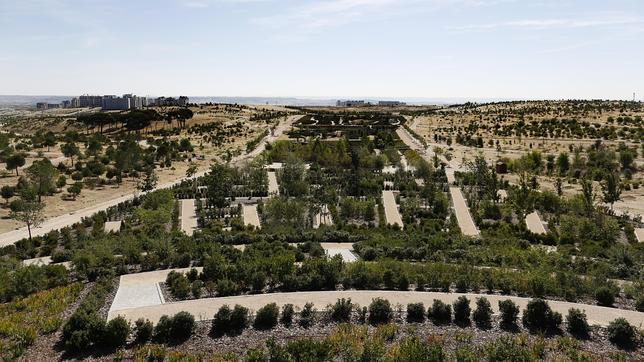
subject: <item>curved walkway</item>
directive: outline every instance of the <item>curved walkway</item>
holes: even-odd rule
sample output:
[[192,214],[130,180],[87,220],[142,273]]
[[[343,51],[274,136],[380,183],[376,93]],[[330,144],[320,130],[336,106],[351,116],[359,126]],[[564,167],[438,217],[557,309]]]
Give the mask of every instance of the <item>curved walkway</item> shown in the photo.
[[[470,301],[470,305],[474,310],[476,297],[486,297],[490,302],[494,313],[498,313],[498,302],[502,300],[511,299],[523,310],[532,298],[527,298],[511,296],[464,293],[420,292],[413,291],[327,291],[257,294],[217,298],[208,298],[169,303],[145,307],[109,311],[108,320],[120,315],[131,321],[135,321],[139,318],[147,318],[155,324],[162,315],[173,315],[181,311],[187,311],[194,315],[197,320],[210,320],[222,305],[226,304],[232,306],[239,304],[255,311],[269,303],[275,302],[280,306],[290,303],[299,308],[303,307],[307,302],[312,302],[318,310],[322,310],[329,304],[333,304],[340,298],[351,298],[352,302],[365,306],[369,305],[374,298],[383,298],[389,300],[394,306],[398,304],[405,308],[408,303],[423,302],[426,307],[430,306],[435,298],[447,303],[453,303],[460,295],[465,295]],[[641,328],[644,324],[644,313],[640,312],[583,304],[558,301],[548,301],[551,308],[565,316],[570,308],[577,308],[586,312],[589,324],[605,326],[617,318],[623,317],[632,324]]]

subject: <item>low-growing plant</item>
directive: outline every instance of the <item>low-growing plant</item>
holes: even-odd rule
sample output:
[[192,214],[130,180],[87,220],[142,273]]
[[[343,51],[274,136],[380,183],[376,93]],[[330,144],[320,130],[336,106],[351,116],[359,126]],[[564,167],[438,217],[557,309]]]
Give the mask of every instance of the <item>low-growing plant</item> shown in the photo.
[[426,311],[423,302],[419,303],[411,303],[407,305],[407,322],[414,323],[421,323],[425,321],[425,315]]
[[121,316],[119,316],[109,321],[106,325],[104,340],[105,344],[111,347],[118,347],[124,345],[126,342],[130,332],[130,327],[129,323],[126,319]]
[[266,330],[274,328],[278,322],[279,309],[276,303],[270,303],[259,309],[256,313],[253,326],[257,329],[262,330]]
[[586,314],[582,311],[575,308],[570,308],[566,317],[567,327],[568,332],[575,336],[585,338],[589,335],[590,329],[587,321]]
[[316,310],[315,311],[313,303],[306,303],[300,313],[299,324],[303,327],[307,328],[311,326],[314,322],[315,318],[315,314]]
[[369,323],[375,325],[380,324],[387,323],[391,320],[393,316],[393,312],[390,304],[388,300],[379,298],[374,298],[369,307]]
[[542,299],[531,299],[528,303],[522,317],[523,325],[533,331],[546,332],[550,332],[558,330],[563,318],[559,313],[552,311],[550,307],[546,301]]
[[454,322],[457,324],[462,326],[470,324],[470,312],[471,314],[470,301],[465,296],[461,296],[453,303],[454,317]]
[[350,322],[352,310],[353,310],[353,305],[350,299],[341,298],[343,299],[338,299],[334,305],[330,306],[330,319],[335,322],[340,323],[345,323]]
[[434,299],[432,306],[428,311],[428,317],[432,320],[434,324],[439,325],[447,324],[451,323],[452,317],[452,310],[450,305],[446,304],[440,300]]
[[143,343],[151,339],[153,332],[153,323],[146,319],[141,318],[135,321],[134,331],[136,338],[136,342]]
[[601,287],[596,290],[595,295],[598,305],[605,306],[612,306],[614,302],[615,297],[613,292],[610,288],[606,287]]
[[492,312],[491,305],[487,298],[483,297],[477,299],[476,304],[476,308],[472,314],[472,317],[477,327],[483,329],[487,329],[491,328],[492,324],[491,318]]
[[285,304],[282,308],[281,316],[280,319],[280,323],[287,327],[291,326],[291,325],[293,321],[294,312],[294,308],[293,304]]
[[507,329],[512,329],[517,327],[517,320],[520,310],[518,306],[511,300],[507,299],[498,302],[499,309],[500,313],[501,322],[500,323],[502,328]]
[[618,318],[610,323],[608,327],[608,336],[610,341],[614,344],[620,347],[625,348],[632,348],[636,343],[636,333],[635,329],[626,319],[622,318]]

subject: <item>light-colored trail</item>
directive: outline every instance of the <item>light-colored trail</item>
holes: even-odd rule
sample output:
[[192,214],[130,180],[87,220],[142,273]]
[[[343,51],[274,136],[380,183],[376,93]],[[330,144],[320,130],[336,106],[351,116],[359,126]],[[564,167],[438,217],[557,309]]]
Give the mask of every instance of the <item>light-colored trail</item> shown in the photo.
[[535,234],[546,234],[546,231],[543,223],[539,215],[536,211],[535,211],[527,215],[526,215],[525,221],[528,229],[528,230]]
[[394,195],[393,191],[387,190],[383,190],[382,195],[383,204],[385,212],[386,223],[391,225],[398,224],[402,229],[403,225],[402,219],[396,204]]
[[[51,218],[45,221],[38,227],[32,229],[32,236],[39,236],[44,235],[53,230],[57,230],[74,224],[80,222],[83,218],[90,217],[96,213],[107,209],[118,204],[132,199],[143,194],[145,194],[137,191],[111,200],[106,201],[90,207],[82,209],[72,213]],[[272,142],[282,135],[297,120],[303,115],[295,115],[293,116],[288,116],[284,121],[280,122],[271,135],[266,136],[262,142],[253,150],[249,153],[236,157],[231,161],[235,164],[240,164],[255,157],[265,150],[266,145]],[[28,229],[25,227],[1,234],[0,235],[0,247],[10,245],[20,240],[28,237]],[[157,186],[154,190],[170,188],[184,181],[200,177],[206,174],[207,170],[196,173],[193,177],[185,177]]]
[[186,235],[191,236],[197,228],[198,223],[197,220],[196,210],[195,199],[182,199],[181,202],[181,209],[180,213],[181,217],[181,229]]
[[261,226],[257,209],[257,204],[254,204],[250,205],[242,205],[243,217],[243,221],[245,225],[251,225],[257,227],[255,228],[260,228]]
[[452,198],[455,212],[459,226],[463,235],[470,236],[480,236],[480,233],[475,224],[471,216],[469,209],[466,204],[465,200],[459,187],[450,186],[450,194]]
[[[318,310],[323,310],[327,305],[335,303],[339,298],[351,298],[352,302],[364,306],[368,306],[374,298],[384,298],[394,305],[400,304],[404,308],[409,303],[423,302],[426,307],[432,304],[433,300],[437,299],[450,304],[463,295],[470,299],[470,306],[473,307],[477,297],[486,297],[490,302],[494,313],[498,313],[498,302],[507,299],[514,301],[523,312],[530,298],[510,296],[464,293],[451,293],[404,291],[351,291],[327,291],[261,294],[216,298],[208,298],[119,310],[109,313],[108,320],[120,315],[131,321],[144,318],[156,323],[162,315],[173,315],[181,311],[187,311],[194,315],[197,320],[210,320],[221,306],[226,305],[233,306],[238,304],[255,311],[269,303],[275,302],[280,306],[289,303],[301,309],[305,303],[313,302]],[[565,316],[570,308],[578,308],[586,313],[588,321],[591,325],[598,325],[605,326],[617,318],[622,317],[629,321],[633,325],[641,327],[644,323],[644,313],[635,311],[559,301],[548,301],[551,308]]]
[[266,174],[268,174],[268,192],[269,196],[278,196],[279,194],[279,186],[277,181],[276,172],[272,171],[270,171]]

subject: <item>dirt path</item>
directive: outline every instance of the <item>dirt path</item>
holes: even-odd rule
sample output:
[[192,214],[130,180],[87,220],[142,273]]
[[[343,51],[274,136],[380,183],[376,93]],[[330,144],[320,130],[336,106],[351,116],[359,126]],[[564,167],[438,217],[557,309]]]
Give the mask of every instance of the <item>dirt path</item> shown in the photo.
[[[259,294],[217,298],[208,298],[121,310],[116,313],[112,313],[108,318],[113,318],[117,315],[121,315],[130,321],[134,321],[139,318],[146,318],[156,323],[162,315],[173,315],[181,311],[187,311],[194,315],[197,320],[210,320],[221,306],[225,304],[231,306],[239,304],[255,311],[269,303],[274,302],[281,306],[290,302],[300,309],[308,302],[313,302],[318,309],[323,309],[329,304],[335,303],[339,298],[351,298],[352,302],[365,306],[369,305],[374,298],[383,298],[389,300],[394,306],[399,304],[405,307],[408,303],[421,302],[427,306],[431,305],[434,299],[438,299],[446,303],[453,303],[459,296],[463,295],[470,299],[470,305],[473,306],[477,297],[486,297],[490,302],[495,314],[498,313],[498,302],[502,300],[511,299],[523,310],[531,298],[495,295],[464,293],[453,293],[402,291],[352,291],[329,291]],[[570,308],[577,308],[586,312],[589,324],[605,326],[616,318],[623,317],[636,326],[644,326],[644,313],[640,312],[583,304],[558,301],[549,301],[551,308],[565,316]]]
[[463,235],[470,236],[480,236],[480,233],[475,224],[472,218],[461,191],[458,187],[450,186],[450,194],[452,198],[455,212],[459,226]]
[[398,224],[402,229],[403,224],[394,196],[393,191],[387,190],[383,190],[382,194],[382,198],[385,211],[385,216],[387,224],[392,224],[390,225]]
[[180,211],[181,219],[181,229],[186,235],[191,236],[197,228],[197,220],[195,200],[193,199],[185,199],[181,201],[181,213]]

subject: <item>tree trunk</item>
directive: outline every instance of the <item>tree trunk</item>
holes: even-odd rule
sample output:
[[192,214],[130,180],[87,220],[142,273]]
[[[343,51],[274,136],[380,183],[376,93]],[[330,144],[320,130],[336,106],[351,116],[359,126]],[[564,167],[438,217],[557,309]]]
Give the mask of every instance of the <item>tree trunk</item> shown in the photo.
[[27,223],[28,232],[29,236],[29,237],[30,242],[32,238],[31,231],[31,227],[30,223]]

